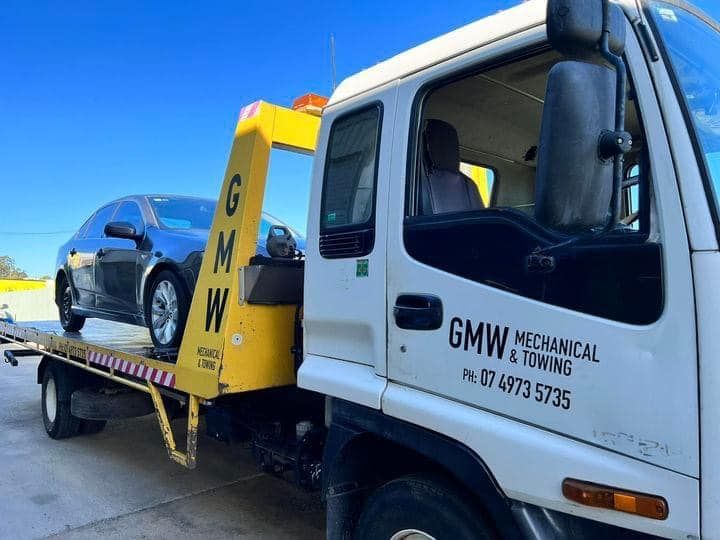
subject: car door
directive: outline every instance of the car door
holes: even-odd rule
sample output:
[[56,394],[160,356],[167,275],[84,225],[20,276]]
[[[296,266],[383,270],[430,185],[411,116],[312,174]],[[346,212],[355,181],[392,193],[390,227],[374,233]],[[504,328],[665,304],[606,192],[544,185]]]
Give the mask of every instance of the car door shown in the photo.
[[95,255],[100,246],[100,237],[105,225],[109,220],[117,205],[111,204],[99,209],[69,244],[69,248],[67,256],[68,276],[74,295],[74,302],[79,307],[92,310],[96,305]]
[[[139,268],[140,258],[139,242],[130,239],[109,237],[103,233],[95,261],[95,273],[97,297],[96,304],[98,309],[122,314],[139,315],[140,309],[138,305],[138,285],[141,272]],[[133,200],[122,201],[110,221],[115,222],[127,222],[134,226],[137,233],[143,237],[145,230],[145,224],[140,206]]]

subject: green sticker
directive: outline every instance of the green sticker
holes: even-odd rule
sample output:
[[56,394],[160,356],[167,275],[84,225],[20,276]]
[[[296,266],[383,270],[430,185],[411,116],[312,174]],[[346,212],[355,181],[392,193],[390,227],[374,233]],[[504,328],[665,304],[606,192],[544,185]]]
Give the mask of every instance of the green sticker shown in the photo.
[[334,212],[327,214],[327,222],[330,223],[334,223],[336,220],[336,213]]
[[356,277],[368,277],[369,273],[369,264],[368,259],[358,259],[356,267]]

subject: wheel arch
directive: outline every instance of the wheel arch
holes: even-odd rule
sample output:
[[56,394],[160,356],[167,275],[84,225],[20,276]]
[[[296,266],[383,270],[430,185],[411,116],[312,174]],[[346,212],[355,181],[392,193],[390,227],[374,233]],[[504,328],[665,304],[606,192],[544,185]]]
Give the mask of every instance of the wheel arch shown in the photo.
[[60,306],[60,303],[62,291],[60,289],[61,284],[63,279],[69,282],[69,278],[65,270],[62,268],[57,271],[55,278],[54,285],[55,290],[54,295],[55,302],[57,306]]
[[385,415],[380,411],[332,398],[329,404],[332,417],[323,458],[323,495],[327,503],[327,524],[328,538],[346,538],[353,530],[366,499],[375,487],[395,478],[415,472],[435,472],[443,475],[474,497],[474,502],[491,517],[497,530],[510,538],[519,537],[521,533],[511,509],[510,502],[503,493],[481,457],[466,446],[442,435]]
[[150,271],[146,275],[142,284],[142,292],[141,303],[143,312],[143,316],[146,316],[146,305],[148,296],[153,283],[158,274],[166,270],[173,272],[178,278],[185,288],[185,292],[191,299],[192,292],[189,288],[186,278],[180,266],[171,260],[162,260],[155,264]]
[[48,355],[43,355],[41,360],[37,368],[37,381],[36,379],[37,384],[42,384],[43,377],[46,370],[50,364],[53,360],[53,358],[46,356]]

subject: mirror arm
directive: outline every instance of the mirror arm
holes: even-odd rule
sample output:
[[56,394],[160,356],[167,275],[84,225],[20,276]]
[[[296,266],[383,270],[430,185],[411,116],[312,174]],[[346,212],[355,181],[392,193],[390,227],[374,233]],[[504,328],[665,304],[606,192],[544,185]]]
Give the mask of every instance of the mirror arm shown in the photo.
[[630,151],[632,144],[631,135],[625,131],[626,100],[627,78],[626,67],[622,57],[613,53],[610,47],[610,0],[603,0],[603,29],[600,44],[600,51],[603,57],[616,69],[616,99],[614,132],[602,132],[599,143],[599,151],[601,159],[613,159],[613,189],[610,210],[610,217],[604,231],[612,229],[618,221],[620,210],[620,193],[623,180],[624,154]]

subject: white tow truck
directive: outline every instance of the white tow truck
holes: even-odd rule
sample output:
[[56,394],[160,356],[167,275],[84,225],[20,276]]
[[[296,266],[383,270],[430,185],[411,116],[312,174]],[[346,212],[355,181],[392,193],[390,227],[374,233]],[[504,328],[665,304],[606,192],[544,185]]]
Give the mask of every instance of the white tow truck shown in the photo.
[[[0,322],[0,339],[18,345],[5,354],[11,363],[23,355],[43,355],[37,380],[43,383],[43,416],[51,437],[78,435],[113,416],[99,404],[108,385],[151,397],[170,456],[187,467],[195,466],[199,414],[206,414],[208,432],[221,439],[248,438],[261,464],[271,471],[293,473],[300,484],[319,487],[326,502],[328,538],[388,539],[431,538],[720,538],[720,256],[718,252],[720,152],[720,26],[697,9],[679,0],[532,0],[418,46],[343,81],[317,117],[259,102],[243,109],[180,351],[160,354],[119,336],[55,334],[46,330]],[[270,147],[315,153],[305,261],[258,260],[253,256]],[[168,417],[187,410],[186,449],[177,448]],[[312,98],[300,109],[318,112]]]

